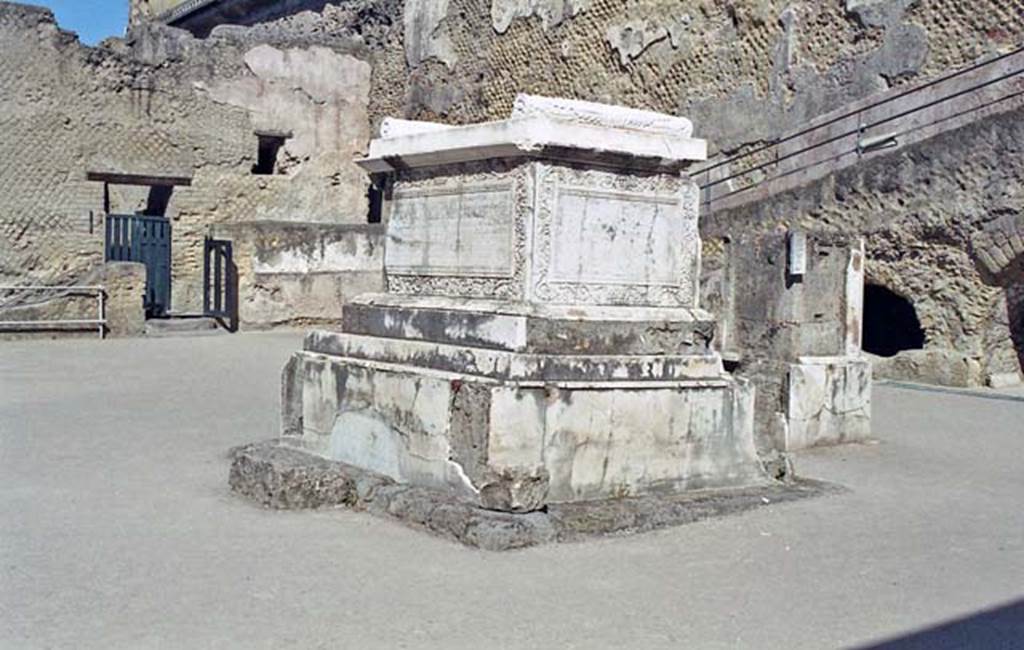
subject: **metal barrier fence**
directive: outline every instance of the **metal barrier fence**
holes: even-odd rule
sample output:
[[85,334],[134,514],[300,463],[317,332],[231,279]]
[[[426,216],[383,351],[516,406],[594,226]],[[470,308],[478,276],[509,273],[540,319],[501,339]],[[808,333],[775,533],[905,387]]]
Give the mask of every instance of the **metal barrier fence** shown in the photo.
[[805,127],[738,155],[720,157],[697,169],[691,175],[702,190],[702,213],[740,206],[808,183],[894,148],[901,147],[965,125],[990,114],[1024,106],[1024,46],[910,88],[897,88],[852,104],[814,119]]
[[67,326],[87,328],[96,327],[101,339],[105,337],[106,325],[106,297],[105,288],[101,286],[33,286],[0,286],[0,292],[7,293],[15,292],[50,293],[58,293],[62,295],[52,296],[48,299],[58,298],[75,294],[95,294],[96,298],[97,315],[95,319],[61,319],[39,320],[0,320],[0,328],[13,330],[22,329],[44,329],[56,326]]

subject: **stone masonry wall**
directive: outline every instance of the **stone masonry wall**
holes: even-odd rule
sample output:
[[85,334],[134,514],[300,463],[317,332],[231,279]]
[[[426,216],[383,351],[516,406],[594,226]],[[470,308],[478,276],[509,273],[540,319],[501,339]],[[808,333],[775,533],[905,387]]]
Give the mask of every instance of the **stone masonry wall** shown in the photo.
[[1010,50],[1024,38],[1024,0],[705,0],[333,0],[320,13],[306,12],[256,27],[272,32],[288,21],[308,24],[317,34],[336,34],[347,28],[370,51],[374,69],[369,113],[374,124],[387,115],[465,123],[506,117],[518,91],[638,106],[694,118],[698,136],[711,139],[712,150],[739,151],[858,98],[971,63],[984,55]]
[[[723,254],[722,238],[729,238],[741,223],[746,233],[769,232],[788,227],[836,233],[863,233],[866,249],[865,282],[882,285],[912,302],[926,337],[925,349],[957,366],[977,364],[979,371],[961,383],[978,383],[991,376],[1020,373],[1024,360],[1024,245],[1019,245],[1024,231],[1016,225],[1024,213],[1024,109],[1018,109],[985,119],[843,171],[815,183],[735,209],[718,211],[702,220],[707,273],[713,273]],[[940,380],[950,369],[937,368],[929,379]]]
[[[0,35],[6,56],[0,62],[0,121],[9,154],[0,167],[0,280],[31,278],[51,282],[78,276],[102,258],[96,218],[102,204],[101,184],[85,182],[80,174],[97,151],[114,150],[126,141],[151,143],[150,161],[188,160],[195,172],[193,187],[175,189],[168,211],[175,224],[175,310],[196,309],[201,237],[211,223],[227,225],[261,220],[329,223],[360,222],[365,214],[365,179],[349,163],[385,115],[463,123],[506,116],[516,93],[522,91],[625,104],[690,116],[715,151],[740,153],[798,127],[808,119],[886,89],[925,80],[991,53],[1008,51],[1024,41],[1024,0],[613,0],[338,0],[323,7],[246,27],[221,25],[205,40],[150,23],[136,25],[129,40],[86,49],[55,28],[48,12],[0,4]],[[707,258],[713,266],[717,236],[799,220],[805,229],[867,234],[868,277],[914,300],[930,345],[984,361],[988,374],[1019,369],[1020,329],[1019,226],[1019,131],[1001,117],[938,139],[898,154],[755,206],[706,217]],[[292,130],[274,176],[252,176],[256,130]],[[137,189],[112,187],[113,210],[134,210],[146,200]]]
[[[923,82],[1024,43],[1024,0],[834,0],[818,1],[732,0],[405,0],[401,60],[394,48],[377,52],[371,115],[387,113],[459,123],[504,117],[518,91],[632,105],[692,117],[696,135],[709,139],[712,152],[739,154],[797,130],[810,119],[889,89]],[[911,148],[917,153],[901,153],[839,174],[837,178],[770,199],[759,206],[705,216],[706,259],[712,271],[720,237],[789,223],[812,232],[866,235],[868,281],[884,285],[913,301],[926,333],[929,352],[958,366],[979,367],[971,382],[1020,371],[1022,359],[1021,271],[1024,248],[1018,158],[1024,135],[1012,124],[1017,111]],[[942,380],[922,368],[915,378]]]
[[[839,232],[805,234],[805,270],[798,276],[790,275],[787,260],[788,234],[784,220],[757,230],[714,235],[706,228],[702,280],[702,305],[715,313],[718,327],[716,341],[732,371],[752,381],[755,386],[755,442],[762,457],[787,447],[785,414],[791,411],[790,396],[794,364],[804,367],[813,360],[829,359],[845,368],[855,361],[848,356],[859,347],[862,315],[858,280],[863,267],[860,237]],[[855,391],[840,396],[844,402],[864,392]],[[838,436],[851,433],[840,426],[833,433]]]
[[[366,176],[351,162],[370,138],[367,110],[371,72],[365,47],[345,24],[345,15],[335,15],[338,29],[326,34],[317,27],[291,18],[274,28],[228,29],[218,37],[200,41],[181,31],[154,25],[137,29],[129,41],[111,39],[98,48],[83,47],[72,35],[58,29],[49,10],[6,3],[0,5],[0,132],[6,154],[0,164],[0,283],[71,284],[103,261],[104,184],[86,180],[87,170],[192,176],[192,185],[174,189],[165,212],[172,222],[173,312],[194,312],[202,307],[202,241],[212,224],[281,221],[297,223],[357,223],[366,221]],[[272,175],[253,175],[257,154],[257,131],[288,134]],[[146,188],[110,185],[109,205],[113,213],[129,213],[146,209]]]
[[[626,104],[692,117],[696,135],[709,139],[712,153],[740,154],[800,128],[812,118],[889,89],[923,82],[996,53],[1008,52],[1024,43],[1024,0],[832,0],[818,1],[734,0],[406,0],[404,22],[404,59],[410,71],[406,89],[378,69],[373,83],[390,102],[392,112],[404,106],[406,116],[460,123],[505,116],[517,91]],[[914,302],[927,336],[927,347],[956,365],[979,365],[973,381],[1021,371],[1020,278],[1021,220],[1019,152],[1023,134],[1012,123],[1018,111],[913,147],[913,151],[840,173],[836,178],[769,199],[761,205],[703,217],[706,259],[712,271],[722,236],[788,224],[815,231],[866,235],[868,281],[889,287]]]
[[[1024,0],[826,0],[822,1],[744,0],[405,0],[405,56],[412,73],[405,93],[412,116],[467,122],[506,116],[516,93],[522,91],[625,104],[693,117],[699,136],[710,139],[714,147],[729,150],[767,138],[806,119],[881,90],[971,62],[986,53],[1009,49],[1024,36]],[[393,95],[400,80],[378,77],[374,86]]]

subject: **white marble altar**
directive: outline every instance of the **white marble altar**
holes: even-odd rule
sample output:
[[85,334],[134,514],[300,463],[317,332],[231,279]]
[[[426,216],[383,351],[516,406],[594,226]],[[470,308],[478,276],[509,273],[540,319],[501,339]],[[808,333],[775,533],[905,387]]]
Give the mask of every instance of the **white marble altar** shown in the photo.
[[752,387],[728,375],[710,344],[715,324],[698,306],[700,251],[697,189],[685,173],[688,165],[706,157],[706,143],[692,137],[692,125],[685,118],[584,102],[523,95],[508,120],[458,127],[388,119],[366,158],[357,162],[386,188],[386,293],[362,296],[345,306],[343,332],[313,332],[284,372],[284,434],[306,449],[409,483],[452,490],[489,508],[526,512],[552,502],[608,498],[716,486],[746,485],[766,480],[752,444]]

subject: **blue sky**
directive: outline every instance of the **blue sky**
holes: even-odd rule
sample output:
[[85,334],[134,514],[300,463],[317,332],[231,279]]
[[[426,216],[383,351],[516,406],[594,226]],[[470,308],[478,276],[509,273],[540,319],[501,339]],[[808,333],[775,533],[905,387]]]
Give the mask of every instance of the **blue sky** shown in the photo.
[[93,45],[107,37],[123,35],[127,22],[128,0],[21,0],[28,3],[48,7],[54,12],[60,25],[64,29],[77,32],[82,42]]

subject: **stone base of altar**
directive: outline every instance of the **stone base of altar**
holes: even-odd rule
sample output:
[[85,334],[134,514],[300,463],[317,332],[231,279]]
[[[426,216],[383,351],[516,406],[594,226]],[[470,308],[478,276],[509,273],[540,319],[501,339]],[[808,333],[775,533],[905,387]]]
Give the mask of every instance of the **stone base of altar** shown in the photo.
[[517,512],[537,510],[546,504],[686,491],[701,488],[753,485],[767,481],[753,443],[753,387],[724,373],[718,356],[708,350],[701,354],[599,355],[534,353],[456,346],[434,342],[315,331],[286,367],[283,379],[283,438],[319,456],[375,472],[401,483],[447,489],[486,508]]

